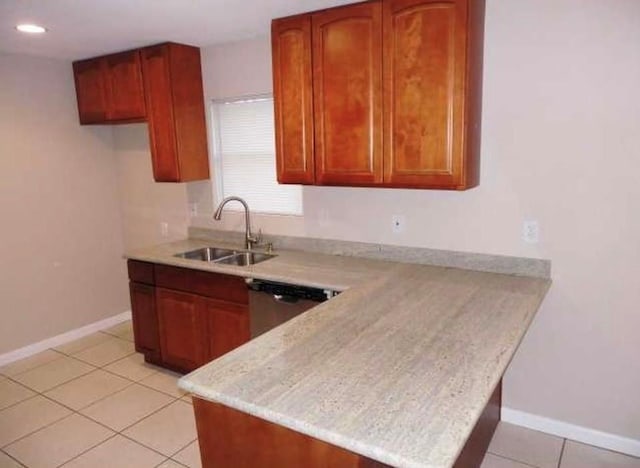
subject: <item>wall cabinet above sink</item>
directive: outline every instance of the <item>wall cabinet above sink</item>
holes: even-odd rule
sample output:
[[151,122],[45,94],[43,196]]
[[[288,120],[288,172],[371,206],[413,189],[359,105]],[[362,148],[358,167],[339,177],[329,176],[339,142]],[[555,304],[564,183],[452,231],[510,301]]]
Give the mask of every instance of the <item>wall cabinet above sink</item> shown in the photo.
[[209,171],[203,90],[199,48],[171,42],[158,45],[75,62],[73,66],[79,114],[80,124],[115,124],[135,122],[148,122],[149,133],[154,179],[158,182],[184,182],[209,178]]
[[272,49],[278,179],[280,183],[449,189],[465,190],[479,184],[479,168],[484,0],[375,0],[274,20],[272,24]]

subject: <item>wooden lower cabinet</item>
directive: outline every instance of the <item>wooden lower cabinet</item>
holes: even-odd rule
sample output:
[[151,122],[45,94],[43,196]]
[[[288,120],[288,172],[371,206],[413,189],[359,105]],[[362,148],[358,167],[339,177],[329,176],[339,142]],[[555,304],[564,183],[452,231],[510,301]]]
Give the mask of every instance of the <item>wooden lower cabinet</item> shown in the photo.
[[236,304],[213,299],[203,298],[202,301],[203,313],[206,318],[207,324],[207,361],[212,360],[245,343],[250,340],[250,326],[248,309],[246,305]]
[[192,294],[160,288],[156,288],[156,301],[160,335],[162,361],[166,366],[182,372],[188,372],[207,363],[206,318],[202,310],[200,297]]
[[[265,466],[274,467],[292,467],[321,468],[330,467],[345,468],[386,467],[386,465],[350,451],[217,403],[195,397],[193,400],[202,466],[206,468],[243,467]],[[501,396],[502,381],[500,381],[456,461],[453,468],[479,468],[481,464],[500,418]]]
[[189,372],[249,341],[250,335],[248,296],[243,278],[232,276],[129,260],[128,264],[135,345],[137,351],[143,353],[146,361],[183,373]]
[[156,312],[155,290],[154,286],[135,282],[130,282],[130,294],[135,347],[136,351],[145,355],[145,360],[149,362],[157,364],[161,362],[159,333],[158,326],[158,318]]

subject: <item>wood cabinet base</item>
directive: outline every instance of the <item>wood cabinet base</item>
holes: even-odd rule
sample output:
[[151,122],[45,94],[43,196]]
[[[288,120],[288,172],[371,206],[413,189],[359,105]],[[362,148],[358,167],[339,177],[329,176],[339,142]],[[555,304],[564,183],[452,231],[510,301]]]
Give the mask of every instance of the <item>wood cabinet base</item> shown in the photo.
[[[317,439],[225,406],[195,397],[193,398],[202,464],[204,468],[215,467],[244,467],[263,466],[296,467],[302,466],[310,468],[319,467],[357,468],[370,467],[382,467],[386,465]],[[500,382],[465,445],[455,464],[455,468],[472,468],[480,466],[496,427],[500,419],[501,393],[502,382]]]

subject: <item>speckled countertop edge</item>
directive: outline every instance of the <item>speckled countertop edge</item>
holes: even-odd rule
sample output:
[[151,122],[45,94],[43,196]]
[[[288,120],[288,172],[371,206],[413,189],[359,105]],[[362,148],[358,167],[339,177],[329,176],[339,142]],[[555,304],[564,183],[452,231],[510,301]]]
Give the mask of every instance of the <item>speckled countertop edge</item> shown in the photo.
[[[344,258],[311,253],[278,251],[276,259],[247,268],[227,265],[219,265],[173,257],[175,253],[210,245],[212,241],[189,239],[128,253],[125,257],[141,260],[228,274],[287,282],[291,282],[330,289],[344,290],[360,285],[370,284],[379,277],[386,277],[396,264],[392,262],[350,257]],[[198,374],[202,374],[201,370],[212,365],[210,364],[180,379],[179,386],[185,390],[193,393],[200,397],[221,403],[261,418],[265,419],[393,466],[449,466],[445,464],[430,465],[401,454],[390,452],[375,446],[305,422],[301,418],[290,417],[284,413],[237,398],[196,382]],[[542,293],[533,311],[528,316],[525,325],[519,328],[512,351],[496,370],[493,381],[489,386],[494,388],[506,368],[532,320],[545,293]],[[463,434],[463,441],[457,446],[457,450],[449,450],[447,458],[450,463],[454,462],[472,429],[475,423],[468,426],[468,433]],[[232,351],[215,362],[234,357],[235,351]],[[481,409],[485,406],[492,392],[487,390]],[[234,247],[233,245],[216,242],[216,245]],[[544,292],[548,289],[551,282],[546,280]],[[479,413],[470,417],[475,420],[479,417]],[[296,325],[289,322],[284,326],[289,327]],[[336,260],[341,265],[335,266]],[[321,279],[317,280],[319,271]]]

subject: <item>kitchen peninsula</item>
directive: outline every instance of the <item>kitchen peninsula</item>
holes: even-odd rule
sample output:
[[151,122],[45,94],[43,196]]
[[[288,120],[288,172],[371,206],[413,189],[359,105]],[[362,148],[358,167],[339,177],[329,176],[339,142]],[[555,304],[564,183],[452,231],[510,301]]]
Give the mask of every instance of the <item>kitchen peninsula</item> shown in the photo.
[[192,239],[130,253],[132,259],[242,276],[332,288],[345,292],[180,379],[180,386],[194,395],[202,457],[229,456],[230,450],[244,450],[235,456],[251,457],[254,440],[239,440],[258,433],[236,434],[234,445],[213,448],[207,441],[206,413],[210,408],[228,410],[306,436],[315,441],[362,458],[373,466],[377,464],[412,467],[453,467],[492,397],[499,397],[500,381],[550,285],[549,278],[518,276],[452,268],[276,249],[277,258],[247,267],[220,265],[174,257],[176,253],[221,242]]

